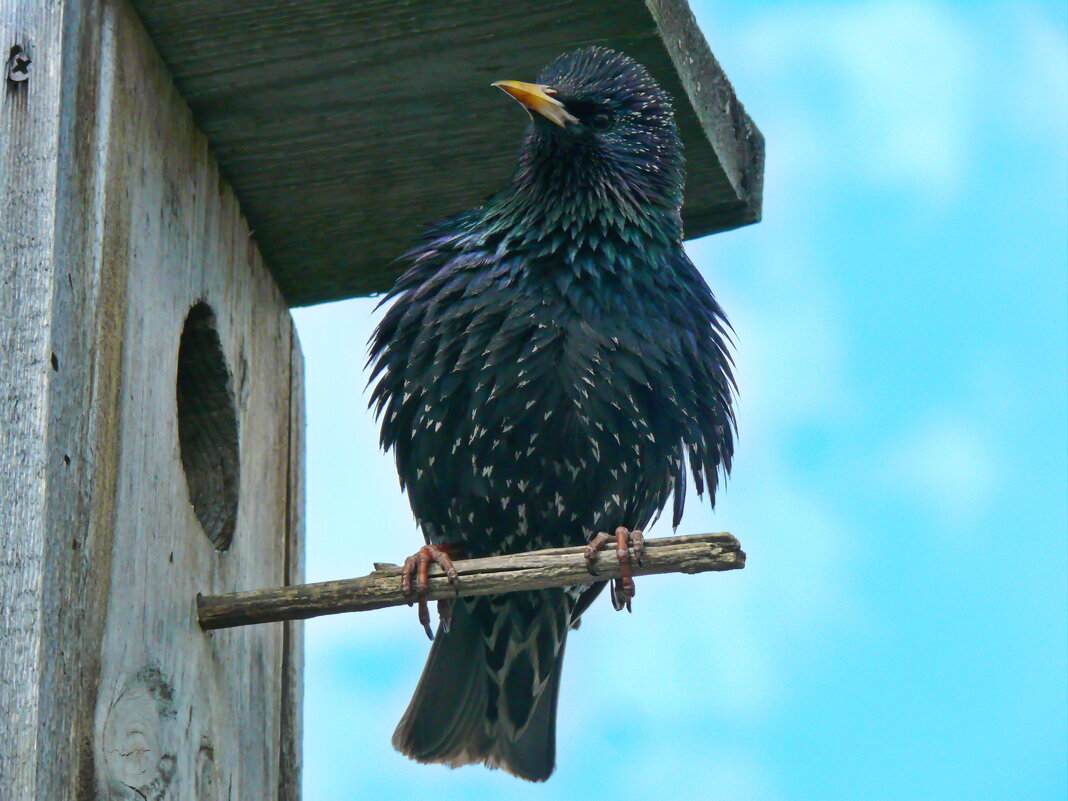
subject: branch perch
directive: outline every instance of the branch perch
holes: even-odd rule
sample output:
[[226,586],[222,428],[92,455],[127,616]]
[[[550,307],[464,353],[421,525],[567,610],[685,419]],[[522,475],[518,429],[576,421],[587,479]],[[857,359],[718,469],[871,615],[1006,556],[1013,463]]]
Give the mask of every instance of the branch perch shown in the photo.
[[[269,622],[310,618],[321,615],[370,610],[410,603],[414,598],[402,595],[399,565],[377,564],[373,573],[359,578],[216,595],[197,595],[197,612],[201,627],[207,630]],[[431,565],[428,598],[434,600],[583,584],[621,577],[614,546],[597,554],[587,567],[583,546],[578,546],[453,562],[460,580],[458,590],[450,586],[438,565]],[[744,568],[746,558],[737,540],[729,532],[647,539],[641,567],[631,558],[632,575],[637,576],[680,572],[688,574]]]

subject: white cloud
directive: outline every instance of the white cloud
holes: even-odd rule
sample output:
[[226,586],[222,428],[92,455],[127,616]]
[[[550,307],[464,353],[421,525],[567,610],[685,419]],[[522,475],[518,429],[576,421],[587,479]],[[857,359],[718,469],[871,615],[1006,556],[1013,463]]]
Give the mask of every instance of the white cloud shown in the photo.
[[724,741],[718,741],[705,752],[696,754],[691,749],[681,749],[673,738],[669,735],[655,741],[655,745],[642,751],[643,764],[656,764],[657,770],[636,771],[630,780],[633,797],[663,801],[778,801],[787,796],[777,787],[766,766],[750,752]]
[[[769,172],[784,166],[777,158],[783,155],[787,170],[807,167],[806,178],[836,182],[873,181],[887,188],[917,192],[925,200],[939,201],[955,195],[972,156],[971,126],[977,103],[975,80],[978,61],[968,20],[940,4],[900,0],[843,7],[818,4],[770,10],[738,34],[753,70],[746,102],[769,137]],[[774,81],[776,102],[762,106],[760,85]]]
[[1000,112],[1004,121],[1014,133],[1043,147],[1053,146],[1054,168],[1063,173],[1068,167],[1068,43],[1063,26],[1039,17],[1035,10],[1025,8],[1015,15],[1011,23],[1015,30],[1008,40],[1013,46],[1009,54],[1015,67],[1010,74],[1013,91],[1005,94],[1003,107]]
[[903,490],[932,513],[941,524],[932,529],[954,538],[990,511],[990,500],[993,495],[996,468],[993,445],[979,423],[960,413],[945,412],[920,422],[902,438],[889,459],[888,483]]

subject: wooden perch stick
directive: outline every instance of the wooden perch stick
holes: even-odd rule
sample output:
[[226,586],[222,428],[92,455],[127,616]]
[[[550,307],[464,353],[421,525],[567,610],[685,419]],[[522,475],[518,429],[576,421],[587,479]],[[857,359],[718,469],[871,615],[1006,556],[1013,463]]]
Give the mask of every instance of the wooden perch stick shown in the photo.
[[[373,573],[359,578],[209,596],[197,595],[197,613],[202,629],[214,629],[356,611],[364,611],[410,603],[414,598],[402,595],[399,565],[377,564]],[[429,599],[434,600],[581,584],[621,577],[614,545],[598,553],[587,568],[583,547],[558,548],[503,556],[454,561],[460,588],[451,587],[438,565],[430,565]],[[633,576],[679,572],[688,574],[744,568],[745,556],[738,542],[730,533],[717,533],[647,539],[641,567],[631,558]]]

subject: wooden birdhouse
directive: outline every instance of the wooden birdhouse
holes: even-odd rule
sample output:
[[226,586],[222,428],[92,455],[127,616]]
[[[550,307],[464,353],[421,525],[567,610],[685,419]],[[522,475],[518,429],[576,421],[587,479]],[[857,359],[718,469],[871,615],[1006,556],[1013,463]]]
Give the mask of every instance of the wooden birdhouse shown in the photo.
[[426,222],[473,204],[508,178],[520,130],[518,118],[501,112],[490,82],[503,77],[532,79],[538,67],[566,49],[595,42],[622,49],[646,65],[675,98],[690,169],[684,218],[690,238],[759,220],[764,144],[701,36],[684,0],[537,3],[524,7],[473,2],[396,3],[127,0],[0,1],[0,356],[0,799],[296,799],[300,795],[302,624],[293,621],[207,632],[197,624],[195,596],[301,582],[303,545],[303,361],[288,308],[382,291],[395,278],[393,261]]

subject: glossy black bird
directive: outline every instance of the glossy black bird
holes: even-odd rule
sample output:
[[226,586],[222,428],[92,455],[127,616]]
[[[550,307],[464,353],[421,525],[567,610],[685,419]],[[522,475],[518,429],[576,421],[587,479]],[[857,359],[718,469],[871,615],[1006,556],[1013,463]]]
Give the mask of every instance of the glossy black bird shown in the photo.
[[[669,97],[642,66],[623,54],[594,46],[560,56],[543,70],[536,85],[502,80],[497,85],[528,109],[532,117],[511,182],[479,207],[442,221],[405,257],[411,265],[386,298],[393,301],[371,340],[372,404],[381,421],[381,445],[395,454],[400,480],[429,545],[456,544],[469,558],[585,543],[600,533],[644,529],[674,496],[673,525],[682,516],[688,466],[698,489],[714,497],[720,471],[729,472],[733,448],[732,380],[725,315],[682,248],[683,153]],[[566,635],[604,582],[573,587],[458,600],[448,627],[439,627],[422,678],[393,738],[394,747],[418,761],[460,765],[481,762],[533,781],[548,779],[555,762],[555,714]],[[442,553],[427,547],[418,561],[449,562]],[[619,603],[629,603],[633,581],[618,586]]]

